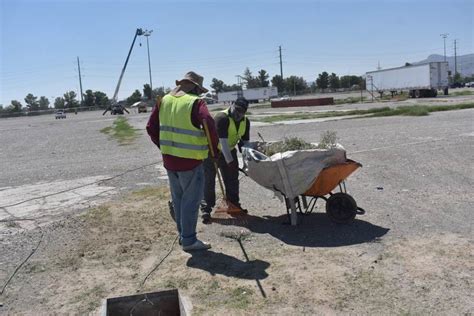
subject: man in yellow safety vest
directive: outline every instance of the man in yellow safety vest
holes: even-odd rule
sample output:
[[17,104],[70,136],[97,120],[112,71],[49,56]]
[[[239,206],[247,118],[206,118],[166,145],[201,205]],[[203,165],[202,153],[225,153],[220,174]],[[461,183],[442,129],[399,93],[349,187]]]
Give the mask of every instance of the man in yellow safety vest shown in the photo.
[[[243,209],[240,204],[239,189],[239,166],[236,145],[244,146],[249,142],[250,122],[245,115],[247,111],[249,103],[244,97],[238,97],[236,101],[227,109],[216,114],[214,118],[219,140],[219,150],[218,165],[223,178],[227,200],[247,214],[247,210]],[[211,159],[204,160],[205,185],[204,192],[204,199],[201,204],[202,220],[205,224],[210,223],[210,214],[215,204],[216,197],[215,194],[215,183],[216,171]]]
[[[217,137],[214,121],[209,112],[205,101],[198,96],[209,91],[203,87],[203,77],[193,72],[188,72],[183,79],[176,81],[176,88],[164,97],[153,110],[147,125],[147,131],[154,143],[160,148],[163,158],[163,164],[168,173],[174,216],[179,234],[180,242],[184,251],[209,249],[211,245],[197,239],[196,228],[199,210],[199,204],[203,197],[204,175],[203,160],[208,157],[209,145],[217,152]],[[207,123],[212,144],[209,144],[203,127]]]

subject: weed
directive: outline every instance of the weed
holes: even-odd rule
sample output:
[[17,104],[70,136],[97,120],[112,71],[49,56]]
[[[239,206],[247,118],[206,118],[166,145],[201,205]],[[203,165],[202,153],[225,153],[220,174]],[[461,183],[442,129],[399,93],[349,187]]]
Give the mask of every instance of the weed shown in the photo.
[[276,153],[297,150],[312,149],[316,147],[310,143],[305,142],[304,140],[297,137],[285,137],[283,141],[276,142],[267,144],[263,149],[264,155],[271,156]]
[[326,131],[321,135],[321,139],[317,147],[317,148],[324,149],[329,149],[333,147],[335,147],[337,139],[337,132],[333,131]]
[[100,130],[101,133],[107,134],[114,138],[118,141],[120,145],[126,145],[130,144],[137,138],[138,134],[137,131],[139,130],[134,128],[130,125],[125,117],[118,117],[113,123],[112,127],[107,127]]

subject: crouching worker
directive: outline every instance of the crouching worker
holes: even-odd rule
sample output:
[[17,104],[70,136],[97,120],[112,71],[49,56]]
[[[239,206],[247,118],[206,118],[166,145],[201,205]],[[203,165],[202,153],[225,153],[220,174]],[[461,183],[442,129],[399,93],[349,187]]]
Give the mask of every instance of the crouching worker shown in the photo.
[[203,77],[193,72],[188,72],[182,80],[176,81],[176,88],[163,98],[154,108],[147,125],[147,131],[154,143],[160,148],[163,158],[163,163],[168,175],[174,214],[181,245],[184,251],[209,249],[211,245],[197,239],[196,228],[199,212],[199,206],[203,197],[204,177],[203,160],[208,157],[209,145],[203,126],[206,121],[210,133],[211,145],[216,151],[218,141],[214,121],[209,112],[205,101],[198,96],[209,91],[202,86]]
[[[219,140],[219,147],[220,153],[218,154],[217,163],[223,178],[227,201],[239,208],[246,213],[248,211],[241,207],[239,196],[239,165],[237,155],[236,145],[244,146],[249,142],[250,122],[245,115],[247,111],[249,102],[244,97],[239,97],[227,110],[217,113],[214,118]],[[204,193],[204,199],[201,204],[202,220],[205,224],[209,223],[211,218],[210,214],[216,202],[215,187],[215,182],[216,172],[214,163],[210,157],[204,161],[205,184]]]

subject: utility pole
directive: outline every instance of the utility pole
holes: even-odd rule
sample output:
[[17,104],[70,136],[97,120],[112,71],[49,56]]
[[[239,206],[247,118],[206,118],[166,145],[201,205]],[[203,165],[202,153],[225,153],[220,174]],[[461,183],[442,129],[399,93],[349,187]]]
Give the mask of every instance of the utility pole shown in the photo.
[[281,46],[279,46],[279,51],[280,65],[280,69],[281,79],[283,79],[283,75],[282,64],[282,59]]
[[454,49],[455,65],[455,71],[454,73],[456,76],[457,72],[457,48],[456,43],[457,45],[457,41],[455,38],[454,43]]
[[447,38],[449,34],[448,33],[444,33],[439,35],[443,38],[444,42],[444,62],[446,62],[446,38]]
[[153,31],[154,30],[147,31],[149,30],[145,30],[143,34],[146,38],[147,42],[148,60],[149,72],[150,85],[152,92],[153,90],[152,82],[151,67],[150,58],[149,45],[149,41],[148,39],[151,34]]
[[81,105],[82,105],[84,101],[83,100],[83,93],[82,86],[81,73],[80,68],[79,57],[77,57],[78,69],[79,75],[80,91],[81,101]]

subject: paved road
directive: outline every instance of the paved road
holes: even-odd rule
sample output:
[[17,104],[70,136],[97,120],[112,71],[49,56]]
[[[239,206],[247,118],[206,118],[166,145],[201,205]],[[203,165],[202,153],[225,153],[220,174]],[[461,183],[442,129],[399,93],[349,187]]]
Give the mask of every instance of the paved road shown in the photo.
[[[287,136],[297,136],[311,142],[318,141],[321,133],[328,130],[336,131],[340,142],[348,150],[348,157],[362,163],[364,167],[349,178],[348,187],[358,204],[367,210],[367,214],[359,219],[390,229],[390,234],[394,236],[430,231],[453,232],[471,236],[473,200],[472,195],[474,176],[472,159],[474,152],[474,109],[436,113],[423,117],[396,117],[356,119],[287,125],[277,125],[257,127],[252,130],[252,137],[256,139],[259,131],[266,140],[277,140]],[[0,160],[2,164],[0,171],[0,220],[12,216],[24,217],[51,216],[92,205],[126,190],[167,182],[161,165],[159,152],[150,141],[144,129],[148,114],[132,114],[126,116],[131,124],[140,130],[141,135],[133,145],[121,146],[99,130],[111,125],[115,117],[110,115],[102,116],[100,112],[88,112],[70,116],[64,120],[55,120],[52,116],[0,119]],[[284,213],[284,205],[247,177],[242,182],[242,201],[248,208],[276,216]]]

